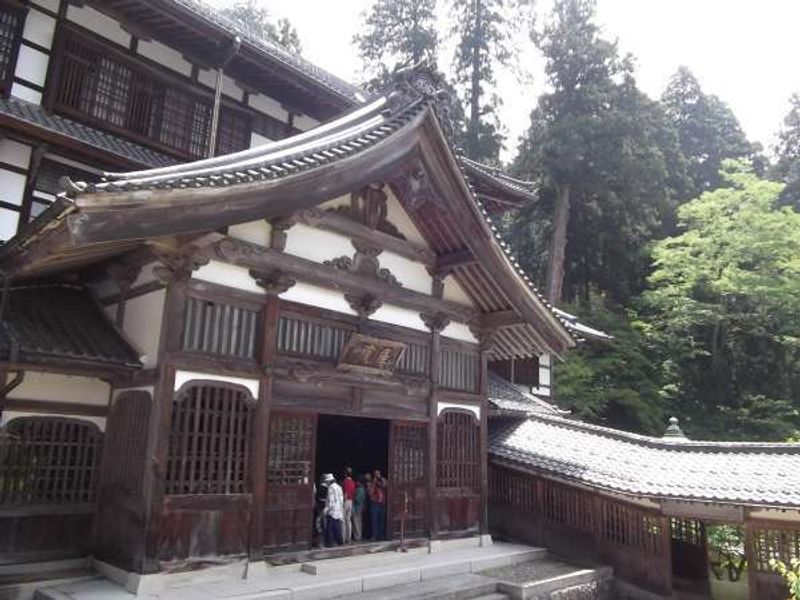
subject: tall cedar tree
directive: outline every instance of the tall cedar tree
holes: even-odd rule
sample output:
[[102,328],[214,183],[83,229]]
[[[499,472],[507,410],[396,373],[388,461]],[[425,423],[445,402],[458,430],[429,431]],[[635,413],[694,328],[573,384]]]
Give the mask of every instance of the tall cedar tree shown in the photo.
[[399,68],[415,65],[424,61],[432,68],[436,66],[438,43],[438,34],[436,28],[436,0],[377,0],[363,15],[362,32],[356,35],[353,40],[357,47],[364,66],[364,71],[373,86],[385,82],[390,72]]
[[778,134],[778,142],[775,148],[776,162],[771,173],[772,177],[784,182],[786,186],[781,197],[781,203],[800,209],[800,95],[795,94],[790,97],[790,110],[784,119],[782,127]]
[[221,10],[222,14],[235,22],[239,27],[256,35],[272,41],[289,51],[298,54],[303,50],[298,33],[289,20],[284,18],[274,22],[267,8],[258,6],[256,0],[236,0],[232,5]]
[[[519,175],[540,180],[542,203],[523,212],[511,226],[512,243],[523,248],[521,254],[534,269],[546,252],[545,287],[549,301],[586,299],[593,288],[611,296],[614,301],[623,304],[642,289],[647,268],[644,246],[661,230],[665,218],[674,208],[675,188],[682,185],[684,167],[675,136],[667,124],[660,107],[638,90],[632,75],[632,59],[618,57],[616,44],[603,39],[595,22],[595,0],[557,0],[549,20],[535,39],[546,60],[546,74],[552,91],[541,96],[531,116],[531,126],[521,144],[514,168]],[[549,233],[549,248],[532,246]]]
[[[497,163],[503,142],[497,110],[501,102],[497,94],[488,91],[495,86],[498,67],[508,64],[514,57],[512,38],[513,28],[526,13],[527,3],[519,0],[453,0],[452,11],[455,16],[453,31],[457,39],[457,44],[454,64],[456,75],[456,85],[463,100],[465,116],[464,148],[467,156],[477,161]],[[518,21],[506,19],[506,11],[520,11],[516,16]]]
[[691,187],[682,201],[695,197],[705,191],[716,189],[724,184],[720,174],[721,164],[726,159],[746,159],[759,171],[763,171],[764,159],[760,156],[761,146],[749,142],[735,116],[727,104],[714,95],[704,93],[697,79],[687,67],[681,66],[670,79],[661,100],[670,122],[677,132],[682,152],[688,163],[688,172],[691,182]]

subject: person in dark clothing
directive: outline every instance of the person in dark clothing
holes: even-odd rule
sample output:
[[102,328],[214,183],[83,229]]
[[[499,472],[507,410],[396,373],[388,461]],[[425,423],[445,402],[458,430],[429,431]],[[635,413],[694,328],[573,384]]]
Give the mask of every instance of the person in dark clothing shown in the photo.
[[372,483],[372,477],[370,473],[366,473],[363,477],[364,481],[365,489],[367,493],[362,519],[363,528],[362,535],[362,540],[367,540],[372,539],[373,536],[371,522],[371,501],[369,495]]
[[318,486],[315,486],[314,503],[314,535],[317,547],[322,547],[324,537],[326,520],[324,513],[324,509],[328,493],[328,486],[323,476]]
[[357,482],[354,495],[352,518],[352,540],[357,542],[362,539],[364,517],[367,500],[367,494],[364,477],[362,475]]
[[371,530],[373,538],[376,541],[385,539],[386,502],[387,482],[379,470],[376,469],[373,475],[371,485],[369,489]]

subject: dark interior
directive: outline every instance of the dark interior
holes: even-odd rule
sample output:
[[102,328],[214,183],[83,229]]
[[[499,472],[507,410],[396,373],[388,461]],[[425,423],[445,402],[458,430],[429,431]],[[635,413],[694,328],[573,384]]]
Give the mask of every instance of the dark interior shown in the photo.
[[357,476],[378,469],[385,475],[387,474],[390,421],[386,420],[328,415],[319,415],[316,455],[316,482],[323,473],[332,472],[339,482],[343,475],[345,467],[350,466]]

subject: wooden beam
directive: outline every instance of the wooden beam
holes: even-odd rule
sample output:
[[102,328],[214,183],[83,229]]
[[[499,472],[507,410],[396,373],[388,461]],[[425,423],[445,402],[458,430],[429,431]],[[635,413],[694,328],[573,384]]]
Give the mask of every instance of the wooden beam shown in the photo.
[[378,230],[371,229],[364,225],[338,214],[315,207],[294,214],[293,217],[299,222],[309,226],[343,235],[358,241],[364,242],[394,253],[414,261],[423,263],[429,266],[437,265],[437,258],[434,252],[424,245],[401,239]]
[[70,402],[48,401],[29,399],[7,398],[4,402],[4,411],[15,411],[35,413],[71,415],[78,416],[106,417],[108,412],[108,404],[97,405],[85,404]]
[[236,265],[256,270],[280,270],[290,276],[307,283],[345,292],[367,294],[386,303],[426,313],[442,313],[454,320],[461,322],[472,322],[477,316],[477,312],[472,308],[450,301],[436,298],[426,294],[394,285],[381,279],[365,277],[357,273],[318,263],[299,257],[282,253],[270,248],[220,235],[220,240],[215,246],[215,251],[206,256],[223,260]]
[[486,330],[491,330],[502,327],[506,327],[521,324],[525,322],[517,313],[516,311],[510,309],[496,312],[483,314],[480,318],[480,328]]
[[442,254],[437,256],[435,266],[437,271],[447,270],[458,266],[462,266],[475,263],[477,260],[471,251],[466,248],[447,254]]

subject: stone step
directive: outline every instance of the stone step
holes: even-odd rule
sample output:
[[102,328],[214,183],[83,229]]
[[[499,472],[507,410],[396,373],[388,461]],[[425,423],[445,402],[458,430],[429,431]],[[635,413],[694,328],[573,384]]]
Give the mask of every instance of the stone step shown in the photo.
[[508,596],[503,593],[496,592],[494,593],[488,594],[476,597],[472,600],[508,600]]
[[366,590],[360,593],[346,595],[349,600],[470,600],[495,594],[497,589],[495,580],[478,575],[466,574],[453,576],[436,578],[419,582],[371,590]]
[[[613,577],[613,570],[609,567],[603,567],[583,569],[573,567],[558,561],[550,561],[551,565],[543,572],[541,577],[535,577],[536,570],[535,566],[531,571],[531,576],[526,575],[523,568],[515,577],[513,571],[514,567],[507,568],[509,575],[504,577],[501,569],[482,573],[499,579],[496,590],[515,600],[526,600],[530,598],[548,598],[554,600],[564,598],[581,597],[580,591],[589,592],[590,587],[593,591],[589,597],[596,598],[610,598],[610,583]],[[542,561],[541,567],[548,561]]]
[[46,582],[47,585],[61,585],[90,580],[98,579],[98,575],[87,567],[74,568],[57,570],[48,570],[0,576],[0,600],[32,600],[35,596],[36,590]]

